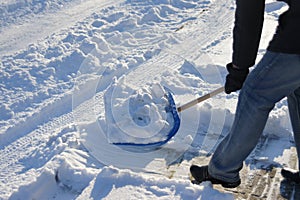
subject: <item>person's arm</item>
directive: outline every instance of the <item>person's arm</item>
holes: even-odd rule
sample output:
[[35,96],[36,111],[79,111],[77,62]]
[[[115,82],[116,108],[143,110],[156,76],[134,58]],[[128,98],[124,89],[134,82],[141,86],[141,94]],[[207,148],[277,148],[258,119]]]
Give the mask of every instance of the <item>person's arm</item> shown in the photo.
[[246,79],[249,72],[249,67],[253,66],[255,63],[263,26],[264,16],[265,0],[236,0],[236,6],[235,21],[233,33],[233,54],[232,63],[227,64],[226,68],[229,73],[226,77],[225,88],[225,92],[229,94],[242,88],[243,84]]
[[258,49],[263,25],[264,17],[265,0],[236,0],[236,6],[235,21],[233,33],[233,56],[232,61],[234,65],[241,69],[245,69],[250,67],[254,65],[257,54]]

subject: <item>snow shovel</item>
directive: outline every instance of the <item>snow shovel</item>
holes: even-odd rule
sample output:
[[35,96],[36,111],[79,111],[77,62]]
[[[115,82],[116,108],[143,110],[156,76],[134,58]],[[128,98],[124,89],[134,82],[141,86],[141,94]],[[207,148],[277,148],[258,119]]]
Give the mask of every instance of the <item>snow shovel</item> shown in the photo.
[[166,96],[168,100],[169,104],[166,108],[165,107],[167,113],[171,113],[172,115],[173,122],[173,126],[171,130],[166,134],[165,135],[163,140],[158,142],[146,143],[147,144],[141,143],[114,143],[112,144],[120,146],[126,150],[130,151],[139,152],[151,151],[159,148],[163,145],[167,143],[177,132],[180,126],[180,120],[179,115],[178,113],[183,111],[191,107],[212,97],[224,91],[224,87],[223,86],[211,92],[189,102],[177,108],[173,97],[171,91],[167,92]]

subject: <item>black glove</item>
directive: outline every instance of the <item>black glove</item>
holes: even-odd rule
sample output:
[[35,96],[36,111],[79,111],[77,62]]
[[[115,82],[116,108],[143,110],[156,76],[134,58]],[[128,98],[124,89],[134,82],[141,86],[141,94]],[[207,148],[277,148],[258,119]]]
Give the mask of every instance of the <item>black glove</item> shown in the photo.
[[232,63],[228,63],[226,67],[229,74],[226,77],[225,87],[225,91],[227,94],[231,94],[230,93],[241,89],[246,78],[249,72],[249,68],[245,69],[234,68]]

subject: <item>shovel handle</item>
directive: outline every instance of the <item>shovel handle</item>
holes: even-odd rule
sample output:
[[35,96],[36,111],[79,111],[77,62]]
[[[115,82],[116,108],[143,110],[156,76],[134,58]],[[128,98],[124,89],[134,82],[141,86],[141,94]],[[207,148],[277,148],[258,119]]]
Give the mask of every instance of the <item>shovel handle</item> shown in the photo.
[[177,111],[180,112],[189,108],[195,105],[212,97],[224,91],[224,86],[221,87],[205,95],[191,101],[177,108]]

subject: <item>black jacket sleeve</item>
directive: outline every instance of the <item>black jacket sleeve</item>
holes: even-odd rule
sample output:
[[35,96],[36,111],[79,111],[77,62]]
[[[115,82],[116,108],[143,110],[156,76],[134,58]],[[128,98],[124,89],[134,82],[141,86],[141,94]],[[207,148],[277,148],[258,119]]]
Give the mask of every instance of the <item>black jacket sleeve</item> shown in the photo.
[[263,25],[264,17],[265,0],[236,0],[236,5],[235,22],[233,32],[233,63],[237,66],[242,69],[248,68],[254,65],[257,54],[258,49]]

